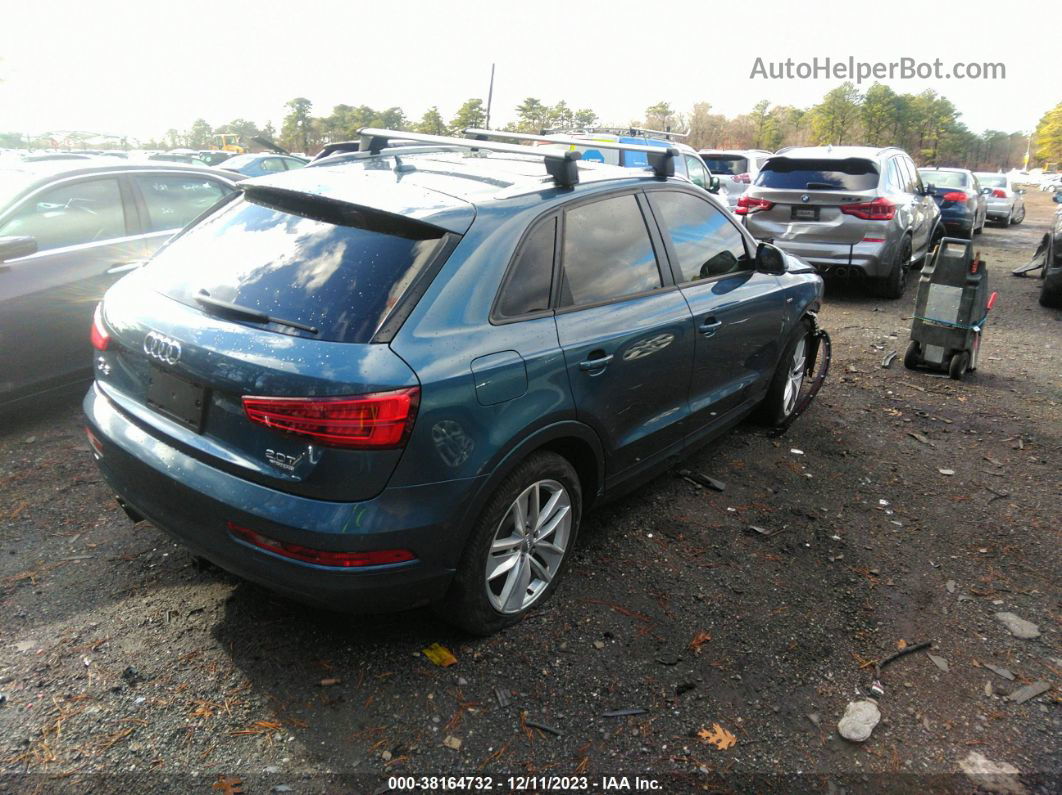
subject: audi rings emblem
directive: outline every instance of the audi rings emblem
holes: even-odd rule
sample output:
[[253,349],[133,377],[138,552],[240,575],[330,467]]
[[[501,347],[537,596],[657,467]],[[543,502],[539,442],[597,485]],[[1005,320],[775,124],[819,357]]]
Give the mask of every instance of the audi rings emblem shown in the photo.
[[180,342],[153,331],[146,335],[143,345],[144,352],[150,357],[170,365],[176,364],[180,358],[182,350]]

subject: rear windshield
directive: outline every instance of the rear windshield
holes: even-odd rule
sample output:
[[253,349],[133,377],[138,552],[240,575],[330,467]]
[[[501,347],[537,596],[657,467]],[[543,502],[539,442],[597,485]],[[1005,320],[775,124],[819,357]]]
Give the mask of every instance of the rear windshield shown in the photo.
[[926,169],[919,169],[919,173],[924,184],[931,184],[937,187],[966,187],[968,183],[966,174],[959,172],[930,170]]
[[1006,187],[1006,178],[1004,175],[992,174],[978,174],[976,175],[982,186],[991,187]]
[[396,221],[367,214],[346,214],[347,223],[334,223],[320,219],[327,213],[290,208],[278,209],[241,198],[192,228],[159,252],[149,265],[157,290],[183,303],[200,308],[195,296],[205,294],[212,298],[317,329],[317,335],[282,325],[284,332],[326,340],[357,343],[369,342],[389,313],[441,245],[443,231],[420,225],[407,227]]
[[701,158],[713,175],[732,176],[748,173],[748,159],[740,156],[723,156],[701,155]]
[[828,190],[861,191],[876,188],[878,181],[878,172],[873,162],[859,158],[841,159],[801,159],[777,158],[767,162],[757,177],[755,184],[762,187],[798,190]]

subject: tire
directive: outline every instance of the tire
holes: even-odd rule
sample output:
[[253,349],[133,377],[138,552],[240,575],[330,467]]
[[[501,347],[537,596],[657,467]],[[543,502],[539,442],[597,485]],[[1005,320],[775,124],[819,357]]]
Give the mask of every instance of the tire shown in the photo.
[[895,261],[889,274],[878,281],[878,293],[881,297],[889,299],[899,299],[904,295],[907,285],[907,276],[910,264],[912,250],[910,237],[905,236]]
[[[804,379],[803,368],[806,364],[806,359],[812,328],[808,321],[802,320],[791,334],[777,365],[766,395],[756,411],[756,419],[762,424],[776,428],[788,419],[795,408]],[[801,374],[798,379],[793,373],[797,366],[801,366]]]
[[1015,218],[1009,220],[1011,224],[1015,225],[1021,224],[1025,217],[1025,208],[1023,203],[1021,208],[1020,215]]
[[954,380],[961,380],[968,368],[969,364],[969,353],[965,351],[957,354],[953,354],[950,361],[948,371],[949,377]]
[[[987,222],[987,213],[982,219],[980,226],[975,226],[972,232],[971,239],[974,234],[975,235],[983,233],[985,226]],[[974,222],[976,225],[976,217]]]
[[[579,530],[582,506],[581,486],[577,473],[567,459],[551,451],[539,451],[530,456],[516,467],[495,490],[477,520],[448,593],[435,610],[443,619],[474,635],[486,636],[518,622],[532,609],[547,600],[565,571]],[[538,496],[538,508],[549,507],[556,496],[557,502],[551,513],[541,516],[539,527],[546,530],[535,547],[528,533],[536,492]],[[525,518],[520,529],[516,527],[520,510]],[[493,578],[487,576],[492,568],[497,572]],[[552,530],[548,529],[552,520],[557,520]]]
[[998,223],[1003,228],[1007,228],[1013,223],[1012,212],[1011,212]]
[[904,356],[903,361],[905,368],[916,371],[921,363],[920,347],[916,341],[912,340],[909,344]]
[[[1039,298],[1040,305],[1047,308],[1062,308],[1062,270],[1056,270],[1044,278],[1041,287]],[[1049,260],[1049,265],[1043,269],[1045,273],[1052,266]]]

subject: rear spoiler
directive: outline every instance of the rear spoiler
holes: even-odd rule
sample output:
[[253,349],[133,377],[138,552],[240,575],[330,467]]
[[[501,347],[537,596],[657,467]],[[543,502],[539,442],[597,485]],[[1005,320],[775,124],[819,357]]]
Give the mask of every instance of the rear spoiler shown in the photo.
[[368,206],[349,202],[330,197],[266,185],[244,183],[237,186],[248,201],[287,213],[342,226],[355,227],[413,240],[438,239],[449,233],[446,229],[420,220]]

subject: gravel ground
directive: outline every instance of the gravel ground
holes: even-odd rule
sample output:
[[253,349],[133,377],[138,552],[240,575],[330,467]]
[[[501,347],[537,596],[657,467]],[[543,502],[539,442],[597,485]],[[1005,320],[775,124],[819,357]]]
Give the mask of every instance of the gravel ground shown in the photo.
[[[1008,270],[1029,258],[1054,208],[1044,193],[1028,193],[1028,219],[1018,228],[988,228],[979,241],[1000,300],[988,324],[979,371],[962,383],[903,369],[914,290],[903,301],[883,302],[841,285],[830,286],[821,319],[834,338],[833,373],[811,410],[779,441],[745,424],[685,465],[726,482],[721,494],[668,474],[587,518],[569,575],[548,604],[518,626],[486,640],[462,636],[425,611],[374,617],[336,616],[294,604],[198,562],[150,525],[131,526],[99,478],[82,431],[77,397],[5,421],[0,431],[0,790],[54,792],[386,792],[390,776],[412,776],[430,792],[467,782],[419,782],[421,776],[486,776],[496,791],[604,791],[614,782],[662,791],[973,791],[959,764],[973,753],[1017,769],[1021,778],[979,783],[1056,792],[1062,778],[1060,604],[1062,389],[1062,313],[1037,306],[1038,279],[1012,279]],[[848,702],[868,693],[873,661],[926,640],[934,647],[903,657],[883,670],[882,721],[863,745],[839,738],[836,726]],[[994,614],[1008,611],[1039,626],[1039,638],[1014,638]],[[433,642],[452,650],[457,664],[438,668],[421,653]],[[1005,695],[1041,680],[1049,689],[1021,704]],[[889,351],[900,354],[889,369],[880,364]],[[586,777],[557,783],[534,776]]]

